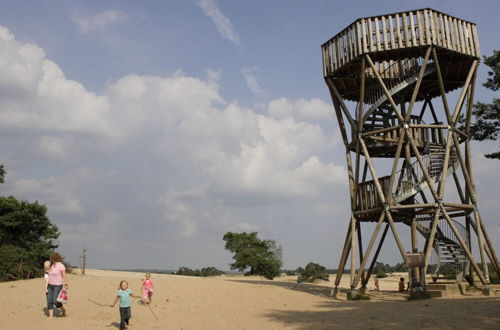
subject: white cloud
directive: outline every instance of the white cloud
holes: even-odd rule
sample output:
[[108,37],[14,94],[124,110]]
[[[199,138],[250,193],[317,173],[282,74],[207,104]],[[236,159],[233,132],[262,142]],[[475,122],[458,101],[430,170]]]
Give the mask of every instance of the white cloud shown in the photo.
[[12,183],[7,185],[7,189],[16,196],[22,199],[36,200],[48,205],[51,210],[62,213],[66,215],[80,215],[85,213],[85,210],[80,201],[78,195],[77,188],[69,175],[59,177],[50,177],[36,180],[34,179],[20,179]]
[[207,237],[220,241],[220,234],[228,230],[241,231],[265,230],[260,217],[253,216],[260,207],[278,201],[305,202],[331,195],[335,187],[344,186],[346,181],[343,167],[320,156],[336,144],[336,139],[317,124],[301,120],[301,109],[315,108],[320,102],[316,100],[281,100],[283,104],[292,104],[291,116],[268,116],[277,103],[272,101],[257,111],[223,99],[220,94],[218,80],[221,72],[214,71],[205,79],[190,77],[181,71],[168,77],[128,75],[108,84],[101,94],[90,93],[79,83],[66,78],[57,64],[47,59],[39,47],[17,41],[5,28],[0,29],[0,155],[4,160],[8,173],[4,191],[29,200],[37,200],[49,206],[49,212],[56,214],[61,228],[72,233],[63,236],[85,245],[94,220],[96,230],[107,230],[118,223],[124,224],[119,235],[131,240],[148,240],[148,244],[165,244],[163,237],[169,236],[171,240],[203,239],[212,243]]
[[246,67],[242,69],[242,74],[245,80],[247,86],[250,91],[255,95],[261,97],[265,96],[266,92],[260,85],[257,80],[258,68],[254,66],[255,67]]
[[241,41],[239,35],[235,31],[230,19],[221,12],[216,0],[196,0],[195,2],[203,11],[205,15],[209,17],[217,29],[222,38],[226,39],[238,45],[241,45]]
[[105,10],[105,11],[98,13],[94,15],[84,16],[74,16],[73,19],[81,33],[86,34],[99,31],[104,30],[111,25],[124,20],[128,17],[123,12],[116,10]]
[[332,120],[333,116],[333,107],[320,99],[314,98],[310,100],[299,99],[294,101],[281,97],[281,98],[271,101],[268,106],[270,116],[274,118],[281,119],[286,118],[290,116],[299,120],[314,121],[319,121]]

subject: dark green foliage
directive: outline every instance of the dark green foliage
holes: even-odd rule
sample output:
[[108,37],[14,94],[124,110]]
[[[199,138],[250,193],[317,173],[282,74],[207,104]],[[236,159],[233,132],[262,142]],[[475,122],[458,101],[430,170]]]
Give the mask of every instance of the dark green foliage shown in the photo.
[[47,210],[46,206],[38,204],[38,202],[32,203],[24,201],[18,201],[16,198],[12,197],[0,197],[0,280],[7,280],[29,278],[40,276],[43,271],[42,266],[44,261],[49,259],[50,255],[57,246],[53,242],[59,235],[58,228],[52,224],[46,214]]
[[201,274],[200,270],[194,270],[187,267],[180,267],[176,273],[175,273],[176,275],[193,276],[200,276]]
[[224,272],[217,269],[218,268],[212,267],[207,267],[201,269],[200,273],[202,277],[217,276],[224,274]]
[[483,86],[494,91],[498,91],[500,88],[500,50],[494,50],[493,55],[488,57],[484,56],[484,64],[490,67],[491,71],[487,72],[489,77],[485,83],[483,83]]
[[388,277],[387,273],[383,272],[384,271],[380,271],[376,273],[375,277],[378,278],[384,278]]
[[320,265],[319,264],[310,262],[306,265],[305,269],[300,272],[297,281],[299,283],[305,282],[312,283],[318,279],[327,281],[329,280],[329,276],[327,272],[325,267]]
[[0,164],[0,183],[4,183],[4,180],[6,172],[4,168],[4,165],[2,164]]
[[[486,140],[498,140],[500,133],[500,98],[494,98],[491,103],[486,103],[478,102],[474,105],[472,113],[474,120],[471,122],[470,133],[473,140],[481,141]],[[484,64],[490,67],[490,71],[488,73],[489,77],[483,86],[494,91],[498,91],[500,87],[500,51],[494,49],[494,54],[488,57],[484,56]],[[496,152],[485,155],[485,157],[495,159],[500,159],[500,152]],[[464,129],[462,124],[462,129]]]
[[214,267],[210,267],[202,268],[201,270],[197,269],[191,269],[187,267],[180,267],[177,272],[173,273],[176,275],[193,276],[203,277],[216,276],[224,274],[224,272],[219,270],[218,269]]
[[373,271],[373,273],[379,275],[380,273],[381,277],[387,277],[386,273],[402,272],[406,272],[407,268],[404,263],[398,263],[394,266],[390,266],[389,264],[384,264],[380,262],[376,262]]
[[237,233],[227,232],[222,238],[226,242],[225,249],[233,253],[233,259],[236,261],[231,265],[231,269],[237,269],[240,271],[250,268],[246,275],[261,275],[268,279],[272,279],[280,274],[280,270],[282,265],[281,257],[282,253],[281,247],[277,246],[275,240],[260,240],[257,236],[257,232],[247,233]]

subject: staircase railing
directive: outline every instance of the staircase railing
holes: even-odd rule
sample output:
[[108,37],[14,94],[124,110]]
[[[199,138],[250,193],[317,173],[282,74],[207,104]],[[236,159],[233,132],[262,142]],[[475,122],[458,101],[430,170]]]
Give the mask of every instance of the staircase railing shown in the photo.
[[[390,189],[390,176],[379,177],[379,181],[384,192],[391,191],[392,195],[393,201],[400,202],[416,194],[427,187],[427,182],[418,161],[414,161],[395,173],[394,188]],[[375,208],[382,205],[376,192],[376,187],[373,180],[369,180],[358,185],[359,190],[358,197],[358,210],[365,210]],[[444,161],[444,153],[441,152],[443,148],[436,148],[422,157],[423,162],[431,177],[434,182],[439,182],[441,178]],[[457,156],[454,150],[451,151],[448,166],[448,172],[450,175],[457,165]]]
[[[422,58],[409,58],[411,59],[396,60],[389,64],[387,68],[381,66],[383,62],[380,64],[379,70],[379,74],[384,82],[388,90],[390,90],[407,79],[417,74],[422,64],[423,60]],[[373,104],[382,97],[384,96],[384,92],[378,81],[373,81],[372,85],[367,87],[365,94],[365,103],[369,104]],[[375,75],[371,68],[366,71],[368,77],[375,77]]]
[[[439,219],[436,231],[434,244],[430,264],[434,265],[433,276],[433,280],[436,281],[440,273],[450,277],[455,277],[456,281],[460,283],[470,268],[470,263],[466,256],[462,247],[457,237],[445,219]],[[429,238],[433,217],[433,215],[427,214],[422,215],[417,215],[417,229],[425,238]],[[469,240],[466,228],[458,222],[452,219],[452,222],[465,244],[469,245]]]

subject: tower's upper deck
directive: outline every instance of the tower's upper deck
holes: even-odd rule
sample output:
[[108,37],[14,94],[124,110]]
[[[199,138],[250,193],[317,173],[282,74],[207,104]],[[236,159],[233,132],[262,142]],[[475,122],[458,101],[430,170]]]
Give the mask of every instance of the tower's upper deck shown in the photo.
[[[455,89],[463,84],[472,61],[480,57],[479,45],[476,24],[440,12],[432,9],[427,8],[418,10],[395,13],[358,19],[328,41],[322,45],[323,63],[323,75],[338,82],[337,86],[342,96],[349,100],[357,101],[358,93],[352,92],[358,88],[357,84],[360,71],[362,55],[368,54],[375,64],[379,73],[384,72],[383,78],[391,79],[391,75],[398,76],[401,70],[392,70],[400,60],[423,57],[429,45],[435,47],[440,59],[444,79],[450,81],[444,85],[447,91]],[[436,95],[432,89],[432,85],[424,83],[422,91],[432,97]],[[369,68],[366,73],[369,80],[372,75]]]

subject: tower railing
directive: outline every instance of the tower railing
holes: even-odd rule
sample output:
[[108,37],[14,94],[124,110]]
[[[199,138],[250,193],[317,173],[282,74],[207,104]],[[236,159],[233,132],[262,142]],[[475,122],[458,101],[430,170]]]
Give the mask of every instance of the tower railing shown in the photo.
[[383,52],[413,48],[429,45],[433,45],[475,57],[480,57],[479,43],[477,36],[477,29],[475,24],[431,9],[419,9],[421,10],[410,11],[358,19],[324,44],[322,46],[324,70],[324,77],[333,74],[343,66],[362,55],[368,53]]

